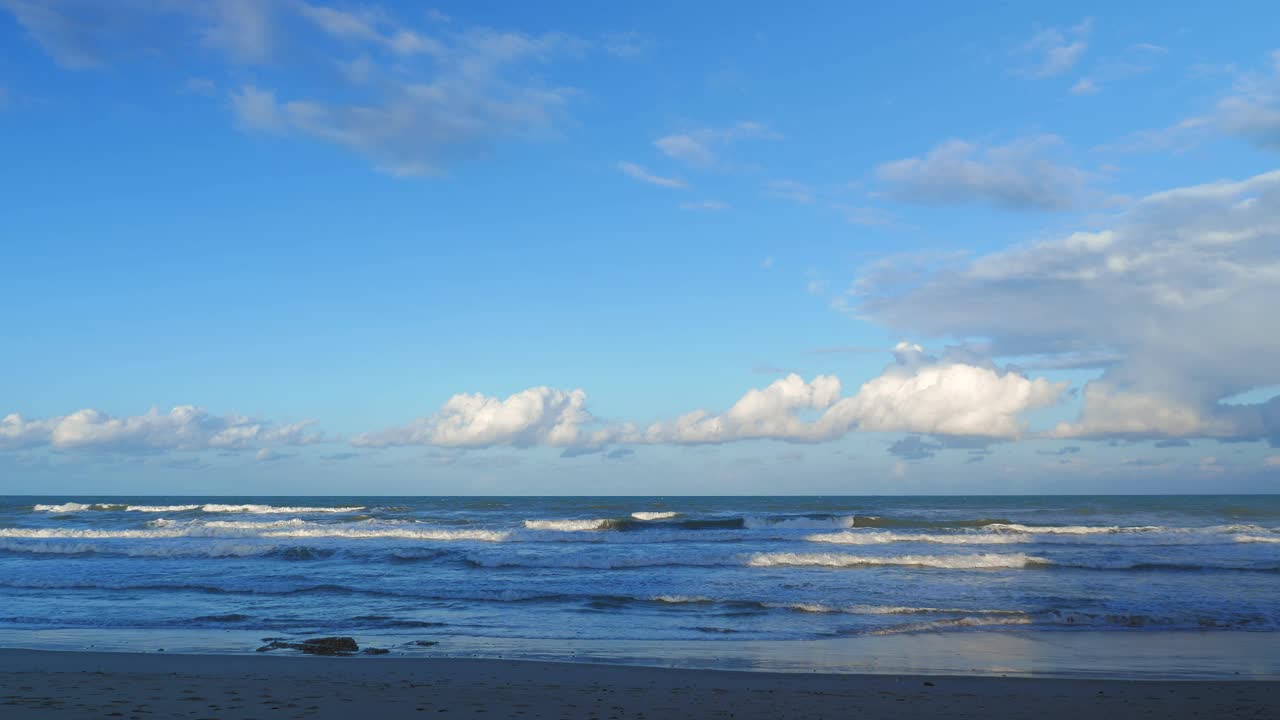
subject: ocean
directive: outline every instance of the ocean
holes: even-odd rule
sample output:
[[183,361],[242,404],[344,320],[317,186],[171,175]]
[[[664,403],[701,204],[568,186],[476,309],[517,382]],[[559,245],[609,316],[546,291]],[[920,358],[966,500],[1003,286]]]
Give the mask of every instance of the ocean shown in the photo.
[[0,634],[103,637],[111,633],[235,632],[249,652],[258,638],[348,634],[387,645],[485,638],[512,647],[519,641],[782,641],[911,634],[1194,631],[1204,633],[1275,633],[1280,626],[1280,496],[964,497],[23,497],[0,497]]

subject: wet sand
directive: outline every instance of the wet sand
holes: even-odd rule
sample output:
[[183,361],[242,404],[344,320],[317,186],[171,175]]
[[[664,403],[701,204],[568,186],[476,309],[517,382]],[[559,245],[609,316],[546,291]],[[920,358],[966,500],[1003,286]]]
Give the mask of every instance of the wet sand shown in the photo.
[[745,672],[462,658],[339,658],[67,652],[0,649],[0,718],[399,718],[448,717],[539,718],[843,718],[937,717],[942,718],[1280,718],[1280,681],[1171,681]]

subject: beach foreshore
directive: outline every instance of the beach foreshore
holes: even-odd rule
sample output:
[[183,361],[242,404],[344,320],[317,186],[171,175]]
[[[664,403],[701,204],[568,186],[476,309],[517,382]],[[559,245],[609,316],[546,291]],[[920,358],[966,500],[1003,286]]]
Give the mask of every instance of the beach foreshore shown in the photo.
[[0,650],[0,715],[6,718],[165,717],[216,718],[376,718],[481,716],[519,718],[814,718],[823,717],[1080,718],[1256,718],[1280,716],[1280,681],[1182,680],[1177,681],[861,674],[743,672],[538,661],[455,658],[347,658]]

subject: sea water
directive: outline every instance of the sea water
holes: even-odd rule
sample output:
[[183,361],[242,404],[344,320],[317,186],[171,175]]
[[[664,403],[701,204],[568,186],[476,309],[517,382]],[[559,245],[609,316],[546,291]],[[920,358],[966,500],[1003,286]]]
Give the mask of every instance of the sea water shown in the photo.
[[1280,496],[1046,497],[47,497],[0,497],[0,632],[64,639],[69,634],[236,630],[235,637],[349,635],[418,640],[487,639],[512,648],[519,642],[578,641],[790,641],[904,634],[1193,631],[1215,633],[1275,633],[1280,627]]

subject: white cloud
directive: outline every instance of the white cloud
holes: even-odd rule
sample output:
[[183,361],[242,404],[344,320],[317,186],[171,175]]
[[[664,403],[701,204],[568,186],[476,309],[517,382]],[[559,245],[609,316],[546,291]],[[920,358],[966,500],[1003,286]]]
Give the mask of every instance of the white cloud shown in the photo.
[[[941,435],[1014,438],[1026,431],[1021,413],[1058,402],[1067,385],[1040,378],[1032,380],[1014,373],[947,360],[939,361],[925,355],[919,346],[902,343],[895,349],[896,361],[879,376],[862,385],[854,396],[841,398],[839,378],[821,375],[808,383],[794,373],[760,390],[751,390],[727,411],[718,415],[700,409],[669,422],[656,423],[643,430],[640,442],[685,444],[714,443],[763,438],[801,442],[818,442],[837,438],[849,432],[905,432]],[[807,421],[802,415],[818,413]]]
[[[431,33],[397,20],[393,14],[374,6],[345,9],[299,0],[219,0],[208,2],[125,0],[103,3],[86,0],[0,0],[32,37],[62,66],[77,69],[99,68],[117,60],[161,63],[193,52],[183,38],[199,37],[208,55],[224,62],[222,85],[241,88],[229,94],[239,125],[248,131],[265,130],[340,145],[369,158],[376,168],[397,176],[438,175],[457,159],[483,152],[499,141],[553,137],[562,124],[573,89],[545,83],[541,69],[557,60],[579,58],[591,45],[561,33],[528,34],[477,27],[433,27]],[[282,83],[299,75],[336,81],[307,83],[308,93],[291,96]],[[246,83],[237,65],[255,63],[254,80]]]
[[863,385],[846,407],[834,410],[851,417],[860,431],[910,432],[943,435],[968,435],[1010,438],[1022,435],[1027,430],[1020,413],[1059,402],[1067,383],[1053,383],[1043,378],[1029,379],[1015,373],[961,363],[944,361],[914,367],[912,362],[903,362]]
[[719,211],[727,209],[731,206],[723,201],[713,200],[703,200],[701,201],[681,203],[679,207],[686,210]]
[[1280,400],[1261,405],[1219,405],[1221,399],[1280,382],[1280,335],[1269,330],[1275,326],[1274,308],[1280,307],[1280,174],[1279,170],[1236,182],[1220,182],[1157,193],[1142,199],[1105,228],[1023,246],[914,276],[907,282],[866,275],[855,286],[853,298],[861,315],[916,334],[978,340],[995,356],[1110,357],[1102,378],[1086,389],[1084,415],[1058,429],[1062,435],[1166,435],[1280,439]]
[[1100,90],[1091,78],[1086,77],[1080,79],[1071,87],[1070,92],[1076,95],[1090,95],[1095,94]]
[[829,206],[843,215],[846,221],[851,224],[869,227],[875,227],[891,225],[894,221],[893,215],[886,211],[876,207],[855,206],[839,203],[834,203]]
[[814,188],[801,182],[785,179],[768,181],[765,187],[765,194],[772,197],[803,204],[812,204],[815,200],[816,194]]
[[[120,16],[113,12],[108,12],[96,19],[102,26],[95,32],[92,20],[73,17],[67,10],[72,9],[84,10],[86,6],[82,3],[50,3],[33,0],[0,0],[0,5],[11,12],[23,28],[58,63],[68,69],[82,70],[99,66],[102,62],[100,45],[118,31]],[[116,12],[128,13],[131,9],[126,2]]]
[[761,123],[744,121],[726,128],[704,128],[677,134],[668,135],[655,140],[654,146],[668,156],[695,167],[705,168],[716,165],[719,161],[718,152],[732,143],[749,139],[780,139],[781,135]]
[[982,202],[997,206],[1019,209],[1060,210],[1079,204],[1086,194],[1086,185],[1091,175],[1083,170],[1055,162],[1048,155],[1063,144],[1061,139],[1051,134],[1011,142],[1005,145],[984,147],[958,140],[945,141],[924,155],[881,164],[876,170],[877,177],[885,184],[887,195],[902,201],[938,205]]
[[13,413],[0,420],[0,449],[16,449],[46,446],[57,449],[135,452],[174,450],[243,449],[267,445],[298,445],[324,441],[323,436],[310,431],[312,421],[281,425],[237,415],[216,416],[201,408],[189,405],[176,407],[166,414],[154,408],[144,415],[115,417],[97,410],[85,409],[63,416],[30,420]]
[[1237,78],[1233,94],[1221,99],[1212,116],[1214,122],[1224,133],[1240,137],[1261,148],[1280,151],[1280,50],[1271,52],[1271,66],[1268,73],[1256,73],[1243,75]]
[[292,456],[291,455],[280,453],[269,448],[261,448],[255,454],[255,460],[259,462],[268,462],[282,460]]
[[204,9],[208,16],[207,25],[202,34],[205,46],[223,50],[234,61],[247,64],[267,62],[271,57],[275,43],[272,13],[275,3],[261,0],[220,0],[208,4]]
[[708,166],[714,164],[716,158],[713,152],[704,144],[687,135],[673,135],[661,138],[654,142],[655,146],[668,156],[696,166]]
[[599,445],[603,438],[583,428],[594,421],[585,408],[586,394],[581,390],[566,391],[547,387],[535,387],[514,394],[504,399],[478,394],[459,394],[452,397],[434,414],[420,418],[409,425],[357,436],[353,442],[356,446],[377,447],[408,445],[426,445],[442,447],[473,448],[496,446],[513,446],[524,447],[537,445],[568,446],[583,444]]
[[600,36],[599,42],[605,52],[616,57],[625,58],[635,57],[644,53],[654,42],[651,37],[637,32],[609,32]]
[[1178,151],[1189,149],[1211,136],[1222,135],[1237,137],[1265,150],[1280,150],[1280,49],[1270,52],[1268,64],[1260,70],[1242,72],[1233,65],[1217,72],[1232,75],[1232,85],[1223,92],[1213,107],[1163,128],[1145,130],[1134,133],[1117,143],[1102,148],[1129,152]]
[[1138,437],[1161,436],[1211,436],[1228,437],[1233,434],[1234,426],[1223,418],[1205,417],[1201,410],[1160,394],[1126,391],[1118,391],[1105,382],[1093,382],[1086,385],[1080,419],[1076,422],[1059,424],[1052,433],[1055,437],[1104,437],[1121,436]]
[[571,448],[571,456],[610,445],[700,445],[764,439],[808,443],[832,440],[853,431],[927,433],[940,436],[1016,437],[1025,431],[1019,413],[1056,402],[1065,385],[952,361],[939,362],[924,355],[918,346],[899,344],[896,361],[882,375],[863,385],[855,396],[841,398],[841,381],[833,375],[819,375],[810,382],[793,373],[759,389],[751,389],[721,414],[702,409],[642,427],[632,423],[604,423],[587,411],[584,391],[534,387],[503,398],[463,393],[450,398],[439,411],[407,425],[357,436],[352,444],[365,447],[418,445],[461,449],[499,446]]
[[[552,34],[537,36],[473,29],[455,37],[449,48],[427,48],[436,56],[435,71],[401,81],[399,73],[388,76],[378,64],[363,73],[385,78],[370,85],[371,101],[348,102],[302,99],[280,102],[268,91],[254,88],[257,104],[249,107],[242,101],[249,88],[233,98],[243,124],[250,128],[280,130],[342,145],[369,157],[379,169],[399,177],[439,174],[451,159],[482,149],[498,139],[549,135],[558,124],[572,90],[545,86],[515,76],[520,63],[540,62],[573,45],[566,37]],[[388,42],[398,43],[397,52],[407,52],[406,35],[399,31]],[[361,38],[358,24],[345,32]]]
[[264,131],[279,131],[285,126],[280,107],[273,92],[263,90],[251,85],[247,85],[231,93],[230,98],[239,121],[245,129]]
[[824,416],[812,422],[804,421],[797,413],[806,410],[823,410],[831,407],[840,394],[840,381],[834,376],[818,376],[811,382],[806,382],[798,375],[792,374],[763,388],[750,390],[724,413],[717,415],[699,409],[671,421],[655,423],[644,430],[640,438],[645,443],[700,444],[763,438],[809,442],[830,439],[844,433],[848,426],[839,427]]
[[1088,47],[1088,37],[1092,28],[1092,20],[1087,18],[1080,23],[1067,29],[1051,27],[1038,31],[1019,49],[1020,53],[1037,56],[1037,64],[1022,71],[1028,75],[1042,78],[1060,75],[1072,69],[1084,54]]
[[639,181],[664,187],[682,189],[688,187],[684,181],[677,178],[657,176],[638,164],[623,161],[618,163],[617,168],[628,176]]

